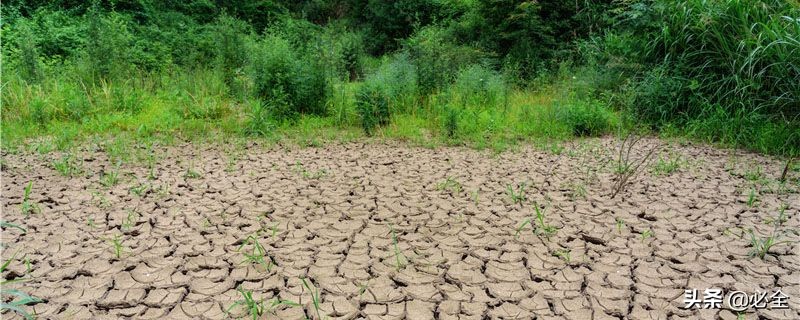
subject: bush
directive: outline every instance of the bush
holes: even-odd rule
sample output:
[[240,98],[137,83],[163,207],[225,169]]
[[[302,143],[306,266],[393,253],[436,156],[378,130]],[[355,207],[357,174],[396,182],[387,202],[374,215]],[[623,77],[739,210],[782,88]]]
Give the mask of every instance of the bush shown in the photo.
[[19,19],[16,24],[16,51],[14,55],[18,58],[15,64],[21,77],[27,81],[32,82],[38,82],[42,75],[41,64],[39,60],[39,54],[37,46],[37,39],[33,32],[30,23],[25,19]]
[[[272,106],[273,115],[279,118],[293,118],[300,114],[325,114],[326,110],[325,103],[330,90],[324,69],[320,64],[309,57],[297,57],[288,41],[275,35],[268,35],[256,45],[252,53],[253,59],[251,67],[255,95],[264,102]],[[270,103],[274,100],[281,103]]]
[[471,65],[459,72],[456,80],[451,89],[454,93],[455,98],[460,99],[461,104],[465,107],[506,107],[508,87],[505,81],[501,75],[495,71],[480,65]]
[[223,76],[224,82],[235,93],[241,94],[243,85],[240,80],[247,62],[246,38],[249,32],[248,24],[226,15],[221,15],[212,27],[214,31],[216,46],[216,64]]
[[362,128],[367,135],[372,135],[375,127],[388,124],[391,116],[389,98],[382,87],[377,82],[367,82],[356,92],[356,109],[361,121]]
[[600,136],[610,131],[611,125],[612,112],[600,102],[596,100],[572,100],[557,110],[557,118],[562,122],[566,124],[572,129],[572,133],[576,136]]
[[103,79],[122,78],[132,69],[131,57],[133,36],[130,31],[126,17],[115,13],[103,14],[93,8],[88,14],[89,21],[86,47],[84,48],[83,65],[89,70],[90,83],[98,83]]
[[452,43],[446,31],[439,27],[433,26],[421,29],[405,42],[405,51],[409,56],[410,60],[415,66],[418,73],[418,85],[422,94],[430,94],[450,84],[461,69],[471,64],[477,63],[486,56],[477,49]]

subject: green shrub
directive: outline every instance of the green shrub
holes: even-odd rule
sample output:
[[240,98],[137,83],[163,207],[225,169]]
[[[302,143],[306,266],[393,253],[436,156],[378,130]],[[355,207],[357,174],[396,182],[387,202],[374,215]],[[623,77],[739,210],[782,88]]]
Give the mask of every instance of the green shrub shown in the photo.
[[430,94],[450,84],[461,69],[471,64],[478,63],[485,55],[475,48],[454,44],[444,29],[434,26],[421,29],[406,41],[404,50],[408,53],[411,62],[415,65],[418,75],[419,90],[423,94]]
[[87,41],[84,51],[82,63],[88,71],[89,83],[98,83],[103,79],[122,78],[132,67],[131,59],[133,36],[129,28],[127,18],[117,13],[104,14],[94,8],[87,13],[88,25]]
[[456,107],[448,106],[445,111],[444,128],[446,134],[448,138],[455,138],[457,134],[459,125],[458,123],[459,119],[459,111]]
[[557,118],[562,122],[568,124],[575,136],[599,136],[610,131],[611,127],[612,112],[603,104],[596,100],[580,100],[575,99],[562,106],[557,111]]
[[316,114],[321,115],[326,113],[325,103],[330,90],[324,69],[320,64],[309,57],[297,57],[288,41],[275,35],[268,35],[256,45],[252,54],[253,58],[251,69],[255,95],[265,103],[275,100],[282,103],[268,103],[272,105],[280,105],[269,109],[275,111],[274,116],[280,118],[293,118],[300,114]]
[[459,72],[455,84],[449,88],[454,91],[456,98],[460,99],[463,106],[468,107],[489,107],[504,108],[507,102],[507,97],[508,87],[502,76],[498,73],[490,69],[480,65],[471,65]]
[[21,77],[27,81],[32,82],[38,82],[42,75],[41,64],[37,44],[37,38],[34,34],[29,22],[27,19],[21,18],[16,23],[16,41],[16,52],[13,54],[18,57],[15,63]]
[[374,131],[375,127],[385,125],[389,123],[391,115],[389,98],[379,84],[375,82],[367,82],[356,92],[356,109],[361,121],[361,125],[364,131],[368,135],[372,135]]
[[213,26],[216,45],[216,64],[222,74],[225,83],[236,96],[241,96],[243,89],[242,77],[247,61],[247,52],[246,48],[249,31],[248,25],[244,22],[224,14],[218,18]]

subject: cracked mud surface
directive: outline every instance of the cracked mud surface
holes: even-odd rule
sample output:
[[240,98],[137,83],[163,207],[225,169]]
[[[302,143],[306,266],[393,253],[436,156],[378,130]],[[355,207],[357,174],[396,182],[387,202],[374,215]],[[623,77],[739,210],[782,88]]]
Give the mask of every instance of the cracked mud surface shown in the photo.
[[[800,319],[800,247],[797,236],[789,233],[781,239],[795,242],[774,246],[764,260],[750,257],[749,237],[740,231],[752,227],[757,235],[769,235],[774,228],[764,220],[776,217],[781,204],[789,204],[782,229],[799,229],[797,179],[790,182],[788,191],[774,183],[747,181],[747,171],[760,166],[767,180],[780,174],[782,162],[742,152],[695,146],[665,146],[662,155],[680,155],[688,163],[674,173],[657,175],[648,168],[617,198],[609,199],[614,139],[571,141],[559,156],[527,147],[497,155],[461,148],[424,149],[392,144],[350,144],[302,149],[269,148],[188,145],[160,149],[151,180],[148,165],[121,165],[118,184],[106,188],[102,175],[116,170],[103,152],[76,152],[83,174],[66,178],[52,168],[57,155],[4,155],[2,178],[2,220],[26,227],[27,234],[11,228],[2,230],[3,262],[19,251],[3,277],[30,279],[9,285],[46,301],[25,308],[45,319],[214,319],[245,316],[241,307],[228,308],[242,297],[236,289],[251,290],[255,298],[295,301],[302,306],[278,306],[263,317],[284,319],[317,318],[310,291],[302,285],[301,276],[319,289],[321,315],[331,319],[533,319],[598,319],[737,318],[730,310],[682,310],[684,289],[719,288],[749,292],[779,288],[790,297],[788,310],[748,310],[745,318]],[[527,225],[516,235],[517,228],[534,214],[534,202],[544,208],[545,222],[558,230],[549,237]],[[248,264],[243,253],[252,253],[252,234],[276,265]],[[26,217],[20,212],[24,186],[33,181],[31,199],[42,211]],[[526,200],[514,204],[506,189],[525,183]],[[116,258],[112,240],[116,234],[122,242],[121,258]],[[752,208],[747,203],[750,188],[758,189],[758,200]],[[2,318],[19,317],[6,312]]]

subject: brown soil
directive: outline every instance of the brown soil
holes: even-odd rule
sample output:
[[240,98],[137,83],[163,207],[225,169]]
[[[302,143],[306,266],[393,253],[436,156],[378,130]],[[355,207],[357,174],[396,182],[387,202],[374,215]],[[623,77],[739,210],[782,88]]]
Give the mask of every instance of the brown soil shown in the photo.
[[[255,299],[280,299],[299,302],[302,307],[278,306],[266,318],[317,318],[310,292],[302,285],[301,276],[319,289],[321,314],[330,319],[432,319],[556,319],[664,319],[678,317],[736,319],[736,314],[726,310],[682,310],[684,289],[720,288],[749,292],[779,288],[790,297],[788,310],[749,310],[745,318],[800,319],[800,237],[790,233],[781,238],[792,242],[775,246],[764,259],[750,257],[749,237],[740,231],[752,227],[759,236],[773,232],[769,223],[783,203],[789,204],[782,230],[798,230],[800,204],[796,176],[787,190],[774,182],[752,184],[743,173],[759,165],[768,179],[779,176],[783,167],[778,160],[740,152],[693,146],[671,146],[666,149],[689,163],[670,175],[656,175],[648,168],[617,198],[611,199],[613,139],[573,141],[560,156],[527,147],[497,155],[461,148],[424,149],[400,145],[370,144],[330,145],[322,148],[288,149],[247,146],[239,160],[232,164],[229,147],[187,145],[163,149],[152,181],[147,166],[122,165],[119,185],[103,187],[100,173],[115,170],[103,152],[81,152],[83,175],[69,178],[59,175],[50,162],[59,155],[3,155],[2,220],[26,226],[27,234],[14,229],[3,229],[3,262],[16,252],[30,262],[30,273],[22,261],[12,261],[3,278],[25,277],[30,280],[9,285],[46,301],[26,308],[43,318],[74,319],[134,318],[139,319],[228,319],[227,309],[242,297],[236,287],[252,290]],[[545,207],[546,222],[559,229],[549,238],[527,226],[515,237],[516,228],[534,213],[534,202]],[[268,271],[263,266],[244,263],[244,253],[253,250],[245,239],[254,233],[276,265]],[[24,218],[20,210],[25,185],[33,180],[32,200],[42,211]],[[507,192],[507,186],[526,182],[527,200],[515,205]],[[121,234],[123,253],[117,260],[110,239]],[[760,191],[754,209],[746,204],[751,185]],[[448,177],[462,187],[439,188]],[[243,308],[233,307],[231,316],[244,316]],[[201,177],[186,177],[189,167]]]

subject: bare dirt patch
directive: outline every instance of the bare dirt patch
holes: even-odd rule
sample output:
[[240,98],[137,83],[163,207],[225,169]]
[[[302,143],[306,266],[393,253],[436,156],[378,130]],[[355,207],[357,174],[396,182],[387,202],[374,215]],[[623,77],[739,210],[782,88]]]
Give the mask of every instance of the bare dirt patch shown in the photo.
[[[781,162],[766,157],[705,147],[669,146],[659,156],[683,159],[675,170],[655,169],[655,160],[618,196],[610,200],[615,142],[612,138],[571,142],[558,155],[529,148],[500,154],[457,148],[424,149],[397,145],[351,144],[302,149],[248,147],[236,158],[224,147],[187,146],[166,148],[155,167],[124,165],[118,169],[100,152],[77,153],[82,173],[70,178],[60,175],[51,164],[59,155],[3,155],[2,220],[26,227],[26,233],[10,228],[2,230],[3,262],[19,251],[3,278],[25,277],[30,280],[9,285],[46,301],[26,308],[44,318],[219,319],[246,314],[239,306],[225,312],[249,290],[256,299],[295,301],[301,306],[278,305],[264,316],[290,319],[317,316],[311,289],[318,288],[320,314],[331,319],[375,318],[452,319],[610,318],[659,319],[682,317],[735,319],[737,315],[729,310],[683,310],[684,289],[719,288],[749,292],[779,289],[790,297],[790,309],[747,311],[746,318],[800,319],[800,262],[798,236],[789,232],[780,239],[794,241],[777,245],[762,259],[752,256],[748,228],[760,237],[772,234],[780,207],[788,203],[780,229],[798,230],[800,200],[795,179],[783,186],[773,181],[783,169]],[[25,217],[21,211],[25,187],[32,180],[30,199],[41,211]],[[535,205],[543,216],[537,220]]]

